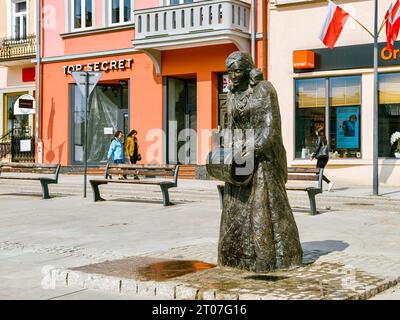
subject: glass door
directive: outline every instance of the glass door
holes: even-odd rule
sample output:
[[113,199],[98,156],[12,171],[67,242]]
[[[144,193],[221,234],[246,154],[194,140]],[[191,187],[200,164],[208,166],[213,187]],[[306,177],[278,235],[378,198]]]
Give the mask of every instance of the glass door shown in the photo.
[[6,138],[10,140],[11,146],[12,162],[34,162],[34,150],[35,146],[34,141],[34,115],[30,114],[14,114],[14,108],[15,104],[20,97],[28,92],[24,92],[20,93],[5,94],[5,125],[4,127],[6,130],[5,134],[9,133]]
[[197,84],[196,79],[182,79],[168,78],[168,163],[192,164],[196,164],[197,160]]
[[[128,84],[99,84],[92,93],[89,105],[88,132],[88,164],[103,164],[107,162],[107,153],[115,132],[120,129],[126,135],[129,129],[129,111]],[[72,124],[71,162],[74,164],[79,164],[83,162],[85,109],[84,102],[79,90],[76,85],[72,85],[71,94]]]

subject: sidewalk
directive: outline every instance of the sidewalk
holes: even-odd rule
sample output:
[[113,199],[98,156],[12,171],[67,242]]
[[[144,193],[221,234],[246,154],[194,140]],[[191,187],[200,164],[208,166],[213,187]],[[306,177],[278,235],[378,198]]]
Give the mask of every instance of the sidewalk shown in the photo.
[[[51,270],[64,270],[132,257],[164,259],[197,260],[215,264],[219,229],[220,212],[216,181],[180,181],[178,188],[171,190],[171,198],[177,205],[165,209],[161,204],[161,194],[158,188],[117,187],[109,186],[104,187],[104,196],[110,201],[93,204],[90,192],[88,199],[82,199],[82,176],[62,176],[59,185],[50,187],[50,192],[57,196],[49,201],[40,200],[40,183],[20,182],[12,184],[0,182],[0,299],[69,299],[73,298],[92,299],[114,299],[120,297],[116,292],[92,290],[106,288],[93,274],[83,287],[71,280],[68,286],[58,284],[55,289],[47,289],[49,284],[44,280]],[[400,276],[400,254],[398,248],[400,241],[400,202],[396,188],[381,188],[387,195],[378,198],[370,196],[370,189],[363,187],[338,187],[333,193],[325,192],[316,200],[323,213],[316,216],[307,215],[308,201],[306,193],[289,193],[305,255],[305,263],[315,262],[310,267],[306,266],[295,275],[284,275],[288,288],[292,288],[291,278],[313,279],[318,271],[322,281],[308,291],[300,285],[307,292],[314,290],[314,298],[320,298],[321,288],[325,298],[366,298],[394,285]],[[263,297],[299,299],[309,298],[294,290],[276,294],[278,282],[268,282],[269,292],[263,293]],[[199,279],[197,274],[184,276],[192,282],[209,286],[217,271],[205,271],[209,277]],[[149,298],[148,287],[144,292],[125,292],[120,298],[142,299]],[[259,289],[252,287],[247,297],[260,297]],[[354,273],[356,278],[349,278],[346,272]],[[166,297],[152,295],[151,299],[162,299]],[[361,294],[356,291],[357,286],[364,288]],[[349,281],[348,286],[343,290],[343,281]],[[210,292],[204,292],[207,299]],[[186,294],[196,292],[191,289]],[[87,280],[88,274],[82,276]],[[242,291],[241,297],[246,298]]]

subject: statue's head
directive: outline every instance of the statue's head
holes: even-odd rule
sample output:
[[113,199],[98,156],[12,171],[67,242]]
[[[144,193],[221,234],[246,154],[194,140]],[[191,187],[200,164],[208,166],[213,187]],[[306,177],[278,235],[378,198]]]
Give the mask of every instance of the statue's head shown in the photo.
[[238,90],[241,91],[245,90],[248,88],[250,76],[250,73],[254,66],[251,56],[247,53],[237,51],[230,54],[226,60],[226,66],[231,83],[231,90],[234,91]]
[[250,86],[254,87],[255,86],[260,82],[264,80],[263,73],[261,69],[259,68],[255,68],[251,70],[250,75]]

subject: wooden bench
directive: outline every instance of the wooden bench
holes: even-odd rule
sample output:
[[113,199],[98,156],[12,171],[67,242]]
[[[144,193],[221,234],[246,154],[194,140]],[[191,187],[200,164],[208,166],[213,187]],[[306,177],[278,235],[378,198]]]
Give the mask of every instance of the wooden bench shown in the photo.
[[309,168],[289,167],[288,170],[288,181],[316,181],[318,182],[316,186],[286,186],[286,190],[297,191],[304,191],[308,193],[310,204],[310,211],[311,215],[316,215],[317,213],[315,196],[323,192],[323,175],[324,169],[316,168]]
[[[94,201],[105,201],[100,195],[99,185],[102,185],[112,183],[146,185],[158,185],[161,189],[163,197],[163,205],[168,206],[172,204],[169,199],[169,189],[177,186],[179,169],[179,165],[137,165],[123,164],[119,165],[115,164],[108,164],[105,170],[104,177],[103,179],[91,179],[90,183],[93,191]],[[174,180],[157,180],[156,177],[172,177]],[[117,176],[124,176],[128,178],[125,180],[119,180]],[[149,178],[147,179],[134,179],[139,176]]]
[[[315,168],[309,168],[289,167],[288,170],[288,181],[316,181],[318,182],[316,186],[286,186],[286,190],[299,191],[304,191],[308,193],[310,204],[310,214],[315,216],[318,212],[316,208],[316,203],[315,196],[323,192],[322,183],[323,185],[323,169]],[[217,186],[220,198],[221,208],[223,207],[223,203],[224,185],[219,185]]]
[[[48,184],[58,184],[58,179],[61,167],[60,163],[55,165],[50,164],[20,163],[0,163],[0,180],[17,180],[40,181],[42,190],[43,199],[50,199]],[[14,173],[18,175],[8,175],[4,176],[3,173]],[[42,175],[40,176],[24,176],[23,174]],[[50,176],[42,176],[44,175],[52,175]]]

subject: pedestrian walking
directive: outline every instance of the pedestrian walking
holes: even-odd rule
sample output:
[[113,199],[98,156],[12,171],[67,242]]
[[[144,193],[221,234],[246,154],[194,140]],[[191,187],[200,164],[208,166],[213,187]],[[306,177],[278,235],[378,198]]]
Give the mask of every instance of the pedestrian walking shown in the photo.
[[[123,135],[122,131],[118,130],[114,135],[114,137],[111,142],[108,153],[107,158],[112,161],[116,164],[124,164],[125,160],[125,155],[123,143],[122,144]],[[122,175],[118,175],[120,180],[125,179]]]
[[136,130],[132,130],[129,134],[125,142],[125,152],[126,156],[131,164],[136,164],[138,160],[139,162],[141,159],[141,157],[139,153],[139,148],[137,136],[137,132]]
[[[318,136],[317,141],[315,146],[315,150],[311,156],[311,160],[317,159],[317,163],[316,167],[319,168],[324,169],[326,166],[329,160],[329,148],[325,134],[325,130],[324,127],[319,127],[316,132],[317,138]],[[328,191],[330,192],[334,186],[334,182],[330,181],[325,175],[323,175],[323,179],[327,184],[328,182]]]

